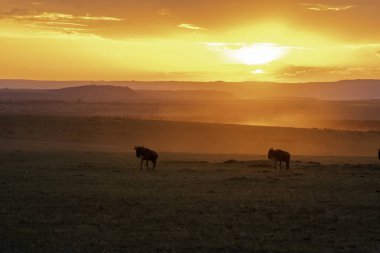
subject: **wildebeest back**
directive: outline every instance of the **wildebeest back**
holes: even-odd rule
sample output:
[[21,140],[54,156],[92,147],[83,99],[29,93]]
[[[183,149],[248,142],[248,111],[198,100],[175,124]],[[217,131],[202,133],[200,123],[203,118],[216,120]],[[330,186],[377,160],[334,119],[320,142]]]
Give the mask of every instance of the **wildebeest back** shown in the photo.
[[289,161],[291,156],[289,152],[281,150],[282,149],[275,149],[277,150],[270,149],[268,153],[268,159],[274,159],[278,161],[282,161],[287,162]]

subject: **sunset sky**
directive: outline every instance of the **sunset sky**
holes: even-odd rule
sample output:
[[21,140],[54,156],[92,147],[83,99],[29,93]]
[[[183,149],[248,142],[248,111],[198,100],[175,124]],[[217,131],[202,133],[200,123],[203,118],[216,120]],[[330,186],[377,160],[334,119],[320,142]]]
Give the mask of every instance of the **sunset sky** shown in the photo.
[[345,79],[380,79],[380,0],[314,0],[194,0],[190,1],[162,0],[0,0],[0,78],[56,80],[145,80],[226,81],[272,81],[285,82],[330,81]]

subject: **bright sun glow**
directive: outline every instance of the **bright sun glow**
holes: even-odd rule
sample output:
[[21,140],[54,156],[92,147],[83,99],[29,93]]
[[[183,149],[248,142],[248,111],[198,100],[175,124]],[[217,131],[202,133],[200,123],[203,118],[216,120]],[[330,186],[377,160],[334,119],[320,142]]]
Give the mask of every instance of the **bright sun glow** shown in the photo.
[[261,69],[257,69],[250,72],[253,74],[258,75],[266,74],[265,73],[265,71]]
[[246,45],[240,48],[236,49],[228,49],[227,54],[234,60],[241,63],[248,65],[260,65],[269,63],[282,57],[286,53],[286,49],[282,47],[277,46],[273,44],[254,44],[252,45]]
[[153,0],[145,1],[117,1],[91,0],[74,1],[42,0],[0,0],[0,54],[4,60],[0,61],[0,79],[87,80],[113,80],[166,81],[170,80],[204,82],[219,80],[235,82],[245,81],[294,82],[333,81],[352,79],[380,79],[380,20],[377,15],[380,11],[380,1],[370,0],[355,1],[329,0],[290,0],[286,1],[274,0],[203,0],[191,5],[186,1]]

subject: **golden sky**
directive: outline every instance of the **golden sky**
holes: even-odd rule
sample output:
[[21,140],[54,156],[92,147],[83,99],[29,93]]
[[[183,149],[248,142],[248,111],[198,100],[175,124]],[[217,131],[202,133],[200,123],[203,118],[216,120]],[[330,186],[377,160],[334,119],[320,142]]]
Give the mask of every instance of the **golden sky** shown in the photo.
[[380,1],[376,0],[241,0],[195,0],[189,1],[167,0],[0,0],[0,78],[14,78],[56,80],[139,80],[234,81],[271,81],[286,82],[329,81],[345,79],[380,79]]

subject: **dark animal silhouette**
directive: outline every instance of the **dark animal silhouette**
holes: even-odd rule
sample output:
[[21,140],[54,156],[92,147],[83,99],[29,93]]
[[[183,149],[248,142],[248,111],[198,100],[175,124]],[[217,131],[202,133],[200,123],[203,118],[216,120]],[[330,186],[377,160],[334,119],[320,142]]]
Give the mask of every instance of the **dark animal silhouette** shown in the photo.
[[137,146],[134,148],[136,151],[136,157],[141,159],[140,169],[142,169],[143,162],[145,159],[147,169],[150,170],[149,166],[148,165],[148,161],[151,161],[153,164],[153,170],[155,170],[157,158],[158,158],[158,154],[154,151],[149,149],[142,146]]
[[290,158],[291,156],[288,152],[278,149],[274,150],[272,147],[268,152],[268,159],[270,159],[274,161],[274,167],[276,170],[277,161],[281,162],[280,163],[280,171],[281,169],[282,162],[285,162],[286,164],[286,169],[289,169]]
[[380,161],[380,149],[378,149],[378,158]]

